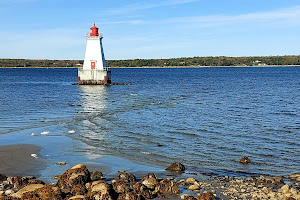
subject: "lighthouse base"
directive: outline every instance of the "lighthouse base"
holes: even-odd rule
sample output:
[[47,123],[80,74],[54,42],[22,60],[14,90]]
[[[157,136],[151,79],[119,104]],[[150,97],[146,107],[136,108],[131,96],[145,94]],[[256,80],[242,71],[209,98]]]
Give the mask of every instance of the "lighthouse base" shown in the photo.
[[111,82],[111,71],[105,70],[85,70],[79,69],[78,72],[78,84],[81,85],[101,85],[110,84]]

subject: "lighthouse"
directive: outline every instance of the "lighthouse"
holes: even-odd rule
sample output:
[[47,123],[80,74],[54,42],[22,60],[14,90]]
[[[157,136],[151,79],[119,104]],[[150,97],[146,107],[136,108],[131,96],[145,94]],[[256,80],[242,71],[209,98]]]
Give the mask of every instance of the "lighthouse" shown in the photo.
[[95,26],[95,22],[93,26],[93,27],[90,28],[90,33],[87,33],[86,36],[87,41],[86,45],[85,56],[83,66],[83,68],[78,70],[78,84],[81,85],[92,85],[107,84],[111,83],[111,71],[107,70],[104,54],[102,41],[103,37],[103,34],[99,32],[99,28]]

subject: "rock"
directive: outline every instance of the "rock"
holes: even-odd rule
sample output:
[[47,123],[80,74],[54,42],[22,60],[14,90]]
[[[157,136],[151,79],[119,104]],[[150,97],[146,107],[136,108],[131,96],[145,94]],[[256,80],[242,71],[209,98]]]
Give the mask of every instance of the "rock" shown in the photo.
[[139,196],[136,194],[132,192],[127,192],[129,193],[121,194],[118,196],[118,200],[140,200]]
[[125,173],[127,171],[123,170],[118,170],[118,173]]
[[96,181],[92,183],[91,188],[87,194],[87,196],[91,199],[98,199],[105,200],[114,199],[114,194],[111,185],[110,185],[103,181]]
[[240,163],[244,164],[248,164],[252,161],[246,156],[245,156],[239,160]]
[[7,196],[14,194],[14,191],[10,189],[5,191],[5,195],[9,195]]
[[292,179],[300,182],[300,174],[295,173],[290,175],[290,179]]
[[[34,199],[51,200],[63,200],[63,195],[61,191],[58,187],[54,187],[50,185],[42,185],[44,186],[33,191],[23,193],[21,197],[21,199]],[[31,184],[30,186],[32,186]]]
[[280,188],[280,189],[282,192],[282,193],[286,194],[284,193],[288,193],[290,188],[288,184],[285,185]]
[[32,184],[27,186],[26,186],[18,191],[18,192],[12,195],[12,196],[17,198],[21,198],[24,193],[31,192],[43,187],[45,186],[41,184]]
[[133,190],[133,185],[131,185],[127,183],[125,183],[121,181],[113,181],[112,183],[114,191],[119,194],[124,194],[129,192]]
[[284,181],[282,177],[273,177],[274,181],[273,184],[284,184]]
[[145,199],[153,199],[154,197],[154,195],[150,189],[148,188],[143,184],[139,182],[135,184],[134,185],[134,193],[136,193],[136,194],[141,196]]
[[181,196],[181,199],[184,200],[197,200],[195,197],[191,196],[187,195],[189,194],[185,194]]
[[198,195],[197,200],[215,200],[215,196],[210,192],[207,192],[203,193],[199,196]]
[[0,181],[6,181],[7,180],[7,176],[5,174],[1,174],[0,172]]
[[297,200],[295,198],[291,197],[287,197],[286,200]]
[[185,166],[183,164],[179,163],[172,163],[168,168],[167,166],[166,170],[178,172],[182,172],[182,174],[185,170]]
[[143,184],[148,188],[152,190],[155,188],[158,183],[158,181],[156,175],[153,173],[149,173],[143,177],[141,181],[142,183]]
[[83,185],[78,184],[74,186],[73,187],[71,191],[70,191],[72,195],[84,195],[88,192],[85,186]]
[[103,173],[99,171],[94,171],[90,172],[90,175],[92,180],[99,180],[103,179]]
[[199,190],[200,189],[199,185],[190,185],[188,189],[191,190]]
[[118,181],[120,181],[124,183],[135,184],[136,182],[136,177],[131,173],[122,173],[118,175]]
[[185,182],[188,184],[194,184],[195,180],[196,182],[195,178],[189,177],[191,178],[187,178]]
[[86,197],[82,195],[75,195],[77,196],[70,197],[69,200],[86,200]]
[[18,189],[26,185],[28,182],[26,179],[23,179],[19,176],[14,176],[16,177],[11,177],[7,178],[7,180],[8,184],[13,185],[13,188]]
[[27,185],[36,184],[40,184],[45,185],[45,182],[44,182],[40,180],[36,180],[38,179],[30,181]]
[[160,181],[158,185],[156,190],[160,192],[161,193],[177,194],[178,195],[180,194],[179,183],[177,182],[172,181],[168,180],[163,180],[161,181]]
[[66,162],[62,161],[60,162],[55,163],[58,165],[66,165]]
[[58,178],[57,186],[61,189],[71,189],[76,185],[80,184],[81,185],[85,185],[86,183],[91,181],[90,174],[86,166],[81,164],[77,165],[68,170]]

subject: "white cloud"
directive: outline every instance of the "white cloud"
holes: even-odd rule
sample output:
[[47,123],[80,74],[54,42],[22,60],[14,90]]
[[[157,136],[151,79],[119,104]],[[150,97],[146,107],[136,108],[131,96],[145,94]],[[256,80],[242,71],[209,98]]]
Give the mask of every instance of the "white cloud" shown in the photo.
[[[141,20],[137,19],[135,20],[113,21],[103,21],[98,23],[105,24],[116,24],[139,25],[143,25],[147,24],[158,25],[174,24],[194,27],[214,27],[231,24],[246,23],[256,23],[257,25],[261,24],[270,26],[271,25],[300,26],[300,6],[296,6],[292,7],[276,10],[264,12],[259,12],[236,15],[213,15],[201,16],[183,17],[179,17],[169,18],[158,20]],[[159,4],[153,4],[152,6],[166,5],[167,1]],[[187,2],[192,2],[188,0],[186,1],[172,1],[172,3]],[[168,0],[168,5],[171,5],[171,1]],[[149,4],[143,8],[151,6],[150,4]],[[137,7],[133,8],[137,10]]]

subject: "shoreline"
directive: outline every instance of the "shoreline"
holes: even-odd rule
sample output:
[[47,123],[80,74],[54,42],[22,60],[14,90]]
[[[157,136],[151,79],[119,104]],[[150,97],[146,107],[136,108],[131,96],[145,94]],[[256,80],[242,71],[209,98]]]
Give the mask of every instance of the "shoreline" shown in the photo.
[[[150,66],[132,67],[107,67],[110,69],[136,69],[147,69],[156,68],[158,69],[163,68],[179,68],[177,69],[183,68],[181,69],[190,68],[263,68],[282,67],[300,67],[300,65],[263,65],[261,66]],[[0,69],[77,69],[81,67],[79,67],[0,67]]]
[[[80,187],[86,187],[86,184],[95,185],[100,183],[113,188],[119,197],[124,194],[129,195],[139,195],[136,190],[126,194],[128,182],[121,183],[120,177],[129,175],[135,177],[136,182],[131,183],[133,188],[137,184],[142,184],[145,188],[142,190],[150,192],[149,199],[162,199],[167,197],[173,199],[192,199],[202,200],[201,196],[209,195],[211,199],[243,199],[241,198],[254,199],[287,199],[289,196],[291,200],[300,198],[300,174],[295,174],[290,176],[290,182],[286,182],[282,177],[267,177],[261,176],[257,177],[244,177],[238,178],[226,176],[212,176],[214,175],[202,176],[187,172],[163,170],[157,171],[147,170],[143,171],[127,170],[119,166],[119,170],[111,173],[111,169],[104,169],[114,167],[95,163],[89,163],[73,166],[66,168],[65,173],[61,173],[55,177],[52,177],[53,181],[51,185],[47,185],[42,178],[38,179],[32,176],[38,172],[41,167],[48,167],[45,165],[41,165],[43,159],[34,158],[31,153],[40,151],[41,147],[29,144],[14,144],[10,145],[4,145],[0,146],[0,160],[5,160],[11,162],[6,164],[10,168],[4,168],[0,164],[0,199],[8,197],[17,197],[23,199],[23,192],[19,193],[27,188],[35,187],[38,183],[39,188],[49,188],[51,193],[56,190],[59,190],[60,199],[69,199],[73,196],[79,196],[70,190],[76,186],[73,184],[69,190],[61,186],[66,182],[70,182],[70,180],[64,180],[69,172],[74,174],[69,177],[77,177],[82,174],[82,171],[75,171],[81,167],[85,172],[88,171],[87,176],[91,174],[99,174],[95,178],[87,178],[85,182],[78,182],[83,185]],[[90,199],[91,193],[83,192],[81,195],[83,199]],[[109,193],[113,199],[117,199],[113,193]],[[90,190],[94,191],[89,185],[85,190]],[[148,185],[152,183],[155,190]],[[57,169],[62,167],[58,164],[56,164]],[[161,191],[161,193],[155,194],[156,190]],[[161,188],[168,187],[168,189],[161,190]],[[155,181],[151,176],[155,176]],[[116,188],[115,183],[119,184]],[[35,190],[39,196],[38,190]],[[148,179],[147,183],[144,179]],[[143,191],[140,195],[144,195]],[[119,193],[120,188],[123,188]]]

